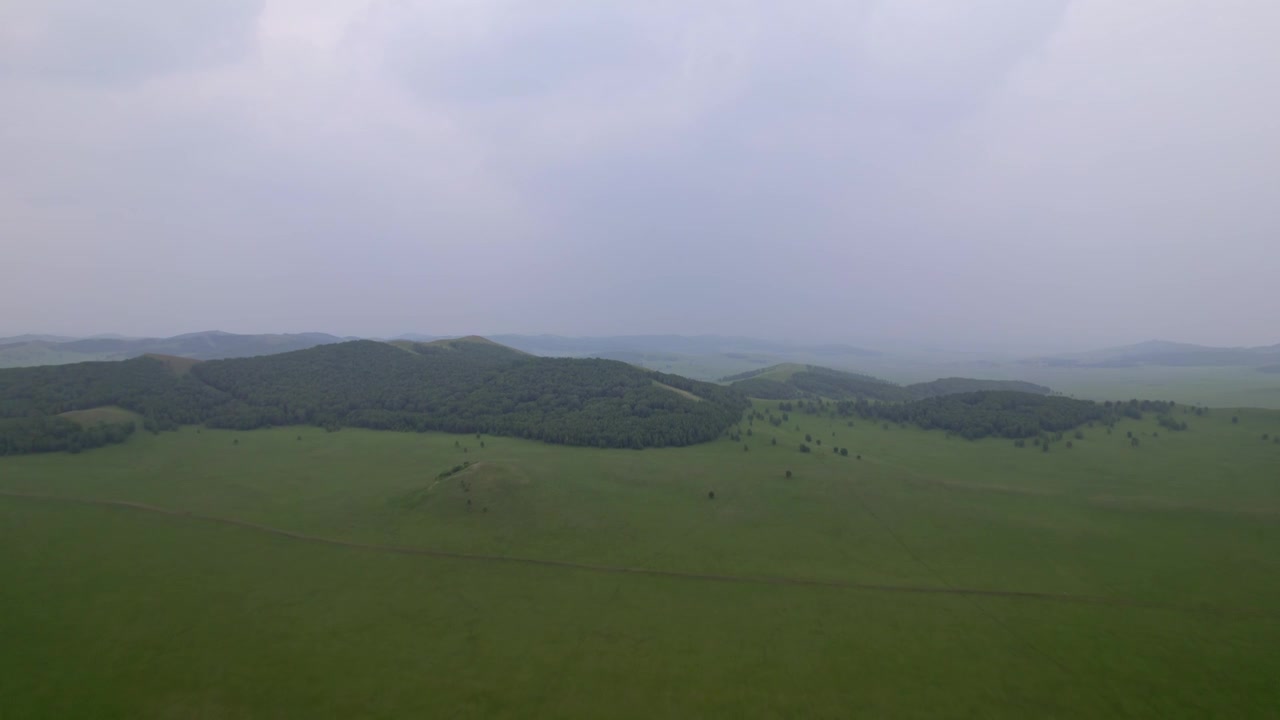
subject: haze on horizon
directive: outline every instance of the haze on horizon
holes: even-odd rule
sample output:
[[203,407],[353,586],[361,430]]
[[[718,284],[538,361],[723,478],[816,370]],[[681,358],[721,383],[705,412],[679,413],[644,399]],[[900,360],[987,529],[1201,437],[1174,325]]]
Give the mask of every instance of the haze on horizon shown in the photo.
[[209,329],[388,336],[402,333],[713,334],[831,342],[913,341],[965,347],[1099,347],[1156,338],[1227,346],[1280,343],[1275,297],[1280,278],[1279,82],[1280,4],[1257,0],[888,2],[708,3],[323,2],[283,0],[209,2],[12,0],[0,7],[0,243],[0,336],[24,333],[166,335]]

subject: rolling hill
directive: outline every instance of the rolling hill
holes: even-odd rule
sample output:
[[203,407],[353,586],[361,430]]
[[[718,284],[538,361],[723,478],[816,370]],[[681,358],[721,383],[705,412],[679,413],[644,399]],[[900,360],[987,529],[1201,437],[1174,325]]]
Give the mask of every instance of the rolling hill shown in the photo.
[[[0,454],[47,449],[70,449],[70,436],[57,448],[31,441],[49,427],[48,419],[67,412],[113,405],[142,415],[146,429],[158,431],[192,423],[233,430],[307,423],[335,430],[345,426],[408,431],[438,430],[515,436],[562,444],[637,448],[685,445],[714,439],[740,418],[747,401],[735,390],[606,360],[537,357],[476,337],[420,343],[360,340],[265,356],[193,362],[171,357],[147,356],[121,361],[0,370],[0,418],[7,418],[7,430],[0,434]],[[59,422],[57,432],[67,435],[71,429]]]
[[322,333],[244,335],[215,331],[184,334],[167,338],[138,338],[100,337],[80,339],[68,339],[49,336],[23,336],[0,340],[0,368],[63,364],[100,360],[124,360],[151,354],[167,355],[203,360],[256,356],[305,349],[320,345],[341,342],[345,339]]
[[987,380],[953,377],[906,385],[900,385],[871,376],[816,366],[787,363],[723,378],[733,387],[749,397],[780,400],[817,397],[835,400],[865,399],[886,402],[906,402],[950,395],[987,391],[1014,391],[1046,396],[1052,392],[1049,387],[1021,381]]

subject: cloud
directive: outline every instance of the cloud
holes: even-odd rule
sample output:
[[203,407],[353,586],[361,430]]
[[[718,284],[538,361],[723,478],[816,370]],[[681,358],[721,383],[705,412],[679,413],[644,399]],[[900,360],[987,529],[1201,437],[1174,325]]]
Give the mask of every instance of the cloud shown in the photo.
[[14,261],[0,268],[0,298],[9,308],[43,292],[51,278],[80,289],[6,319],[8,330],[170,332],[213,326],[246,330],[324,329],[352,333],[542,331],[571,333],[716,332],[845,340],[904,335],[953,342],[1063,338],[1086,344],[1160,335],[1199,341],[1274,342],[1263,306],[1277,266],[1270,259],[1276,134],[1269,128],[1280,94],[1267,79],[1279,59],[1264,31],[1280,18],[1269,4],[1237,0],[1213,7],[1191,0],[942,3],[913,1],[647,3],[277,0],[200,5],[134,0],[104,10],[88,2],[25,0],[0,8],[0,90],[17,110],[0,118],[0,207]]

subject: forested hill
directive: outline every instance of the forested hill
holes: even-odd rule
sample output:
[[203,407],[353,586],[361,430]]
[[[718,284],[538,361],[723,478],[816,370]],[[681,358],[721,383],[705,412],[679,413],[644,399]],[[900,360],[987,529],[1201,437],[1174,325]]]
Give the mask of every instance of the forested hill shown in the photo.
[[825,398],[835,400],[865,399],[886,402],[906,402],[963,393],[986,391],[1012,391],[1043,395],[1051,394],[1050,388],[1026,382],[976,379],[954,377],[907,385],[900,385],[866,375],[810,365],[801,366],[784,364],[727,378],[734,381],[730,386],[748,396],[764,399],[776,399]]
[[63,412],[113,405],[141,414],[147,429],[169,429],[184,423],[238,429],[294,424],[418,431],[479,432],[522,437],[564,444],[635,448],[685,445],[713,439],[739,419],[748,402],[734,389],[644,370],[617,361],[536,357],[477,338],[429,343],[354,341],[276,355],[195,363],[182,375],[159,358],[145,357],[123,361],[0,370],[0,417],[9,419],[0,429],[0,453],[51,449],[30,438]]

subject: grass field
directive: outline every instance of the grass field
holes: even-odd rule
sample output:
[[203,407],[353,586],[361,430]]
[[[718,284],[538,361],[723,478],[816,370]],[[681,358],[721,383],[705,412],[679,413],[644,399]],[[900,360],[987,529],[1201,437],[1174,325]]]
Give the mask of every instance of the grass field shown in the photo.
[[[1188,418],[1190,431],[1170,434],[1149,421],[1122,423],[1112,436],[1093,428],[1073,448],[1017,449],[1004,439],[970,442],[916,430],[795,415],[784,429],[757,420],[745,438],[677,449],[634,451],[568,448],[493,437],[292,428],[242,433],[189,428],[82,453],[0,459],[0,629],[0,718],[549,717],[1276,717],[1280,703],[1280,448],[1280,412],[1244,410]],[[807,433],[823,443],[808,455],[795,450]],[[88,503],[84,500],[126,501],[169,511]],[[415,548],[470,557],[432,557]]]

